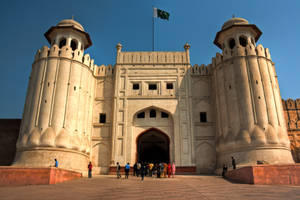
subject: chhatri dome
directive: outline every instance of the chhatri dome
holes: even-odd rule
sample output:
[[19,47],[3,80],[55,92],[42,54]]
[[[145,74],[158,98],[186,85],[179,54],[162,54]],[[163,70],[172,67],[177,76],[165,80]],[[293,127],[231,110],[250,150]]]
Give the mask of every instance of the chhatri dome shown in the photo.
[[[82,50],[87,48],[92,45],[92,42],[88,33],[86,32],[81,24],[73,19],[65,19],[58,22],[57,26],[53,26],[44,34],[46,38],[50,44],[57,44],[60,48],[66,44],[71,45],[73,50],[76,49],[80,49]],[[73,44],[71,44],[72,42],[73,40]],[[66,41],[68,40],[69,42]]]
[[70,26],[74,26],[73,27],[82,31],[84,31],[84,29],[82,25],[73,19],[65,19],[61,21],[57,24],[57,26],[61,27],[68,26],[66,27]]
[[222,29],[223,30],[232,26],[233,25],[246,25],[250,23],[246,20],[247,19],[234,17],[230,19],[223,24]]
[[[256,43],[262,33],[258,27],[254,24],[249,24],[249,23],[246,19],[242,18],[234,17],[233,15],[233,17],[224,23],[221,30],[218,32],[217,33],[214,42],[215,45],[222,49],[222,45],[227,34],[233,30],[231,29],[237,27],[241,30],[246,31],[252,34],[254,39],[253,43],[252,41],[253,45],[255,40]],[[235,32],[237,31],[236,29]]]

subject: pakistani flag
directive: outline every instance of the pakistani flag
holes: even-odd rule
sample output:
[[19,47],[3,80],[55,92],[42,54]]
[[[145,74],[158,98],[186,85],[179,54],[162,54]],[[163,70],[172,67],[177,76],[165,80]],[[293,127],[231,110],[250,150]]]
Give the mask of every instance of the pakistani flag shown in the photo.
[[165,20],[169,20],[169,18],[170,14],[167,12],[154,7],[153,8],[153,17],[160,18]]

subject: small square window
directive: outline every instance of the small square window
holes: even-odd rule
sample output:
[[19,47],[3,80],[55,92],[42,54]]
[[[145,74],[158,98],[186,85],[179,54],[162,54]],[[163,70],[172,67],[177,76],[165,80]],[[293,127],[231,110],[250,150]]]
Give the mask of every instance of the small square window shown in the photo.
[[133,86],[133,90],[139,90],[139,84],[138,83],[134,83]]
[[167,113],[163,112],[161,112],[161,118],[168,118],[169,116]]
[[100,117],[99,122],[102,123],[106,123],[106,114],[104,113],[100,113]]
[[207,122],[207,113],[205,112],[200,112],[200,122]]
[[157,84],[149,84],[148,89],[151,90],[157,90]]
[[166,88],[169,89],[173,89],[173,83],[167,83]]
[[145,112],[142,112],[137,114],[137,118],[145,118]]
[[156,118],[156,111],[152,109],[150,111],[150,118]]

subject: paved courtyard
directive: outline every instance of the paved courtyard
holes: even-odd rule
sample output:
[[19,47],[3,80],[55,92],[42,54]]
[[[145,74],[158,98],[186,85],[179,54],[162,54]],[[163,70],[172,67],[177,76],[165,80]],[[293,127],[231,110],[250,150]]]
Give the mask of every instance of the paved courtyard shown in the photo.
[[240,200],[253,199],[257,200],[262,199],[268,199],[272,200],[281,199],[290,200],[295,199],[300,200],[300,186],[278,186],[256,185],[239,184],[231,183],[217,176],[178,176],[174,179],[163,178],[161,179],[146,177],[144,181],[139,178],[130,176],[128,180],[123,177],[120,179],[116,179],[115,176],[97,176],[92,179],[84,178],[54,185],[35,185],[12,187],[0,187],[0,200],[21,200],[25,199],[36,200],[48,200],[52,199],[75,200],[89,200],[112,199],[183,199],[187,200],[192,199],[226,199],[231,200],[238,199]]

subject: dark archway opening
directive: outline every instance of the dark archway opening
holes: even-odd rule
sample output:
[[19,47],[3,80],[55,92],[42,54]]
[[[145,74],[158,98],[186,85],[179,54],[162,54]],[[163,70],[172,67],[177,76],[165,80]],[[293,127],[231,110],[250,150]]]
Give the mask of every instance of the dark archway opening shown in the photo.
[[160,131],[156,129],[150,129],[146,131],[140,134],[140,135],[137,139],[137,161],[140,162],[158,163],[162,162],[169,163],[170,159],[169,150],[169,144],[170,146],[169,138],[167,135]]
[[59,48],[61,48],[66,45],[66,39],[64,37],[61,41],[60,39],[59,46]]
[[76,40],[72,40],[71,43],[71,47],[73,51],[77,49],[77,44]]
[[229,45],[230,49],[233,49],[235,46],[235,41],[232,37],[229,41]]
[[243,36],[242,35],[239,39],[239,41],[241,46],[246,47],[247,45],[247,39]]

